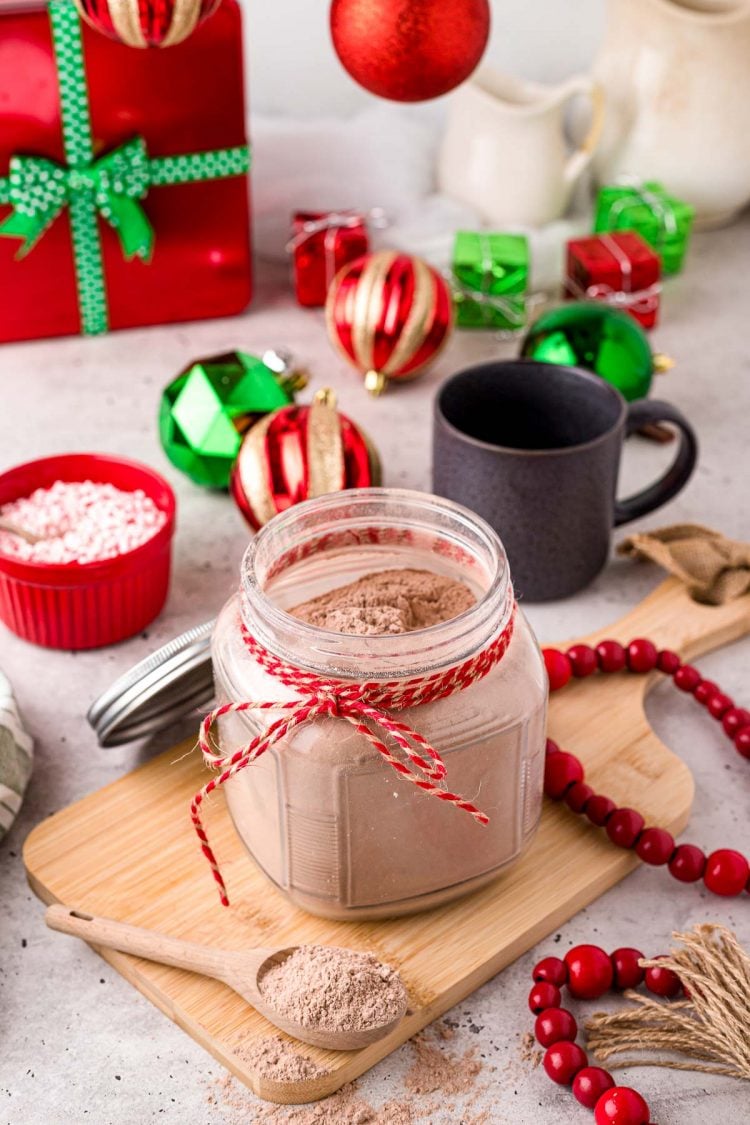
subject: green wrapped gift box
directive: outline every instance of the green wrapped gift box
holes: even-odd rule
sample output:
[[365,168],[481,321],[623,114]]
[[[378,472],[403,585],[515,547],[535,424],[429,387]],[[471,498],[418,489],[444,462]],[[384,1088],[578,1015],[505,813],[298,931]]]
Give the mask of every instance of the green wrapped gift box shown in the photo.
[[669,194],[660,182],[650,181],[639,185],[627,184],[615,184],[602,187],[598,193],[594,227],[594,233],[628,229],[636,231],[661,257],[663,274],[675,274],[682,268],[694,217],[694,207]]
[[527,237],[515,234],[458,231],[455,238],[452,264],[453,286],[457,326],[468,328],[519,329],[524,326],[526,315],[525,295],[527,288],[529,268],[529,251]]

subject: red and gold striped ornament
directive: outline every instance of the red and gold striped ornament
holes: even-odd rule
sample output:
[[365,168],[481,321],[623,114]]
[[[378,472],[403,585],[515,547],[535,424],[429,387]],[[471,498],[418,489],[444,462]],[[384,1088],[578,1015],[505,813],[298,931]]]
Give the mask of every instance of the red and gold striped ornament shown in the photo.
[[326,319],[330,339],[348,361],[362,372],[367,389],[376,396],[384,390],[389,380],[400,381],[410,379],[417,375],[437,356],[449,337],[453,324],[452,299],[446,283],[437,271],[420,258],[392,251],[381,251],[365,255],[344,267],[337,275],[329,289],[326,304]]
[[311,406],[283,406],[256,423],[246,434],[233,469],[230,487],[234,500],[250,526],[256,530],[278,513],[299,502],[328,493],[350,488],[370,487],[380,483],[380,461],[376,451],[364,433],[346,416],[337,411],[335,396],[328,388],[317,393]]
[[186,39],[200,23],[214,13],[222,0],[75,0],[76,5],[83,18],[98,31],[129,46],[139,48],[172,46]]

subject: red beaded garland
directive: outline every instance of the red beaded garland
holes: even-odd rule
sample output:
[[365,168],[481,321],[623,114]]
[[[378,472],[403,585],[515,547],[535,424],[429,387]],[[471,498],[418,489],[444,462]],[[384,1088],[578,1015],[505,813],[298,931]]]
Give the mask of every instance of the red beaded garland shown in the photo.
[[604,994],[611,986],[613,978],[613,970],[611,962],[605,951],[598,946],[584,944],[572,948],[565,956],[565,961],[568,971],[568,988],[572,996],[581,999],[595,999]]
[[545,763],[544,790],[546,795],[554,799],[560,799],[569,787],[575,783],[583,780],[583,769],[580,762],[573,755],[563,751],[558,751],[547,756]]
[[646,969],[645,974],[645,985],[653,994],[667,998],[673,998],[679,994],[682,989],[681,981],[675,972],[662,966],[655,967],[653,966]]
[[669,675],[673,675],[681,667],[681,661],[678,655],[674,652],[670,650],[661,650],[658,655],[657,662],[657,668],[662,672]]
[[722,726],[727,736],[733,739],[739,731],[746,727],[750,727],[750,712],[744,708],[732,707],[726,711],[722,717]]
[[570,1085],[577,1073],[587,1065],[587,1054],[578,1044],[568,1040],[564,1040],[551,1045],[544,1054],[543,1064],[546,1072],[551,1079],[560,1085]]
[[746,886],[750,872],[750,865],[742,854],[732,849],[719,849],[710,854],[707,859],[703,879],[705,886],[714,893],[721,896],[734,896],[740,894]]
[[567,1009],[559,1008],[550,1008],[540,1013],[535,1022],[535,1037],[542,1046],[548,1047],[559,1041],[568,1040],[573,1041],[577,1034],[577,1023],[574,1017]]
[[715,719],[721,719],[727,711],[734,707],[732,699],[719,691],[709,698],[706,705],[709,712]]
[[669,863],[669,870],[673,877],[682,882],[695,882],[701,878],[705,869],[706,858],[703,852],[694,845],[684,844],[677,847]]
[[596,1105],[594,1114],[596,1125],[648,1125],[650,1118],[650,1112],[647,1104],[640,1094],[631,1088],[614,1086],[602,1095]]
[[565,795],[564,799],[569,808],[576,813],[582,813],[584,810],[588,801],[594,794],[593,789],[588,785],[582,782],[575,782],[568,790]]
[[609,1072],[599,1067],[585,1067],[575,1076],[572,1086],[572,1091],[577,1100],[587,1108],[594,1109],[602,1094],[615,1085],[614,1080]]
[[643,638],[637,638],[628,645],[627,652],[627,661],[630,671],[638,673],[647,673],[653,670],[657,665],[658,651],[653,643]]
[[702,704],[706,704],[715,693],[719,692],[719,688],[717,684],[708,680],[701,680],[696,687],[693,693],[696,701]]
[[636,853],[645,863],[652,865],[662,865],[668,862],[672,856],[675,849],[675,842],[673,836],[664,829],[652,827],[644,830],[641,834],[635,847]]
[[598,827],[602,827],[607,823],[608,817],[612,815],[616,809],[615,802],[603,795],[595,795],[588,800],[586,805],[585,814],[592,823]]
[[546,982],[559,987],[565,984],[567,980],[567,968],[564,961],[557,957],[552,956],[545,958],[536,965],[532,974],[534,982]]
[[572,675],[572,664],[567,655],[556,649],[546,648],[543,652],[544,659],[551,691],[555,691],[567,684]]
[[684,665],[675,672],[673,678],[675,685],[681,690],[690,693],[694,692],[696,688],[701,682],[701,677],[697,669],[690,665]]
[[750,759],[750,727],[746,727],[739,731],[734,738],[734,743],[737,750],[743,757]]
[[629,808],[618,808],[609,817],[606,824],[606,832],[610,840],[619,847],[630,848],[634,846],[645,826],[645,820],[636,810]]
[[535,984],[529,993],[528,1004],[531,1011],[537,1015],[546,1009],[559,1007],[561,1003],[561,993],[559,987],[544,981]]
[[624,647],[618,642],[611,640],[605,640],[596,645],[596,651],[600,668],[602,672],[608,673],[621,671],[626,665],[626,652]]
[[573,675],[578,678],[584,678],[594,673],[598,668],[597,652],[589,646],[584,644],[576,644],[567,650],[567,655],[571,664]]
[[[564,799],[572,811],[585,815],[596,827],[604,827],[610,840],[622,848],[633,848],[643,861],[654,866],[667,864],[673,877],[682,882],[696,882],[703,876],[706,887],[718,895],[731,896],[750,891],[750,863],[741,853],[728,849],[719,849],[706,860],[704,853],[693,844],[676,845],[670,833],[657,827],[647,827],[641,814],[631,808],[618,808],[613,800],[592,790],[585,782],[583,767],[575,756],[561,749],[548,739],[544,789],[547,796],[557,800]],[[673,677],[676,688],[693,694],[722,725],[723,729],[743,757],[750,759],[750,711],[739,707],[711,681],[704,680],[697,669],[690,665],[681,665],[678,655],[668,650],[658,651],[652,641],[638,637],[625,647],[612,640],[600,641],[595,650],[586,645],[574,645],[566,654],[554,649],[545,650],[544,655],[549,674],[551,691],[565,685],[573,674],[586,677],[593,672],[593,653],[601,671],[620,671],[626,664],[630,671],[644,674],[656,668]]]
[[632,947],[621,947],[614,951],[610,957],[614,974],[614,987],[621,991],[638,987],[644,979],[645,971],[639,963],[643,958],[643,954],[638,950]]

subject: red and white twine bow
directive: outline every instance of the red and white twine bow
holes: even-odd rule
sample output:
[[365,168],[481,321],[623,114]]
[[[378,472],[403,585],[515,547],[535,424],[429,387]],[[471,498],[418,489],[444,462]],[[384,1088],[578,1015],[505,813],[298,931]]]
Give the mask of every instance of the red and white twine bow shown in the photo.
[[[325,715],[348,721],[399,775],[427,793],[470,814],[479,824],[486,825],[490,818],[469,801],[439,784],[446,777],[446,768],[437,750],[417,731],[392,717],[390,713],[449,697],[485,676],[503,658],[512,637],[515,615],[515,604],[504,629],[490,644],[474,657],[445,671],[404,680],[359,682],[324,678],[283,661],[273,655],[243,627],[243,639],[253,658],[269,673],[298,692],[299,698],[289,701],[245,701],[222,704],[207,715],[200,726],[199,745],[207,765],[222,771],[201,788],[191,802],[191,819],[219,889],[222,905],[229,906],[225,883],[203,825],[200,808],[205,798],[301,725]],[[210,739],[213,726],[223,715],[252,711],[279,711],[282,715],[244,746],[227,757],[217,752]],[[396,756],[386,739],[405,755],[408,762]]]

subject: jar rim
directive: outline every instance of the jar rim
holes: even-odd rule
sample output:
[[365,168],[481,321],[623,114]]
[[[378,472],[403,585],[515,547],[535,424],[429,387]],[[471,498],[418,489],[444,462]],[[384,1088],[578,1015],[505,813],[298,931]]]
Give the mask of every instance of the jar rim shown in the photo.
[[[498,534],[476,513],[452,501],[424,492],[399,488],[381,487],[345,490],[305,501],[275,516],[251,541],[242,560],[240,612],[250,632],[270,651],[287,662],[321,674],[358,679],[394,679],[432,671],[459,662],[488,644],[507,623],[512,610],[513,596],[506,554]],[[300,551],[300,542],[312,543],[317,529],[333,526],[341,533],[359,524],[362,529],[380,508],[383,525],[392,528],[422,526],[439,541],[448,541],[472,555],[486,575],[486,585],[475,604],[448,621],[400,634],[350,634],[325,629],[301,620],[280,607],[264,590],[284,547],[292,553]]]

